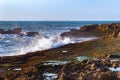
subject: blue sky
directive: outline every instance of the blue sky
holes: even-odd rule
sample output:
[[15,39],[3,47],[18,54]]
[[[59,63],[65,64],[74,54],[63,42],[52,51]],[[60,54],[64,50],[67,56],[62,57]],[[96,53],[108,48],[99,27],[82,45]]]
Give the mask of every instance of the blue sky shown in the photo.
[[0,20],[4,20],[11,21],[9,20],[20,21],[24,20],[23,21],[27,20],[32,21],[66,21],[68,20],[71,21],[75,20],[76,21],[95,20],[120,20],[120,9],[119,11],[120,5],[120,0],[0,0]]

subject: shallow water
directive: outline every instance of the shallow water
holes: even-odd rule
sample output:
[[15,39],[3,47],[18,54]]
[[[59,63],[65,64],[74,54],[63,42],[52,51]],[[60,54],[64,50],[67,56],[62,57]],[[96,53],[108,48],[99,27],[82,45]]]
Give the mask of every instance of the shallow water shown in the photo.
[[51,73],[46,72],[46,73],[43,74],[44,80],[54,80],[58,77],[57,74]]
[[80,56],[76,57],[76,60],[81,61],[83,61],[89,59],[89,57],[85,56]]
[[57,65],[61,65],[66,64],[71,62],[69,61],[60,61],[48,60],[50,61],[46,61],[42,62],[45,64],[42,65],[50,65],[54,66]]

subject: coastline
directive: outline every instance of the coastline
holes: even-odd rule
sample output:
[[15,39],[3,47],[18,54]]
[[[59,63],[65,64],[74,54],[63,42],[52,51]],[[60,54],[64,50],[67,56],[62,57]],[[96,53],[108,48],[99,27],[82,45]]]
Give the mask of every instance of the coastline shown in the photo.
[[[76,37],[80,37],[85,36],[83,37],[93,36],[100,37],[100,39],[97,39],[89,41],[81,42],[82,43],[69,44],[55,48],[42,51],[38,51],[29,53],[24,55],[16,56],[0,57],[0,70],[1,78],[12,80],[13,78],[16,79],[25,79],[34,80],[39,78],[43,79],[45,78],[41,75],[43,74],[46,75],[42,72],[49,72],[51,71],[57,74],[58,75],[57,80],[61,80],[72,79],[79,80],[80,78],[84,80],[85,78],[85,76],[89,75],[88,80],[89,78],[90,77],[95,77],[93,78],[97,80],[98,80],[97,77],[99,75],[100,77],[101,75],[100,80],[104,80],[103,79],[107,73],[108,74],[107,77],[113,79],[113,77],[117,78],[115,80],[120,79],[120,73],[118,72],[113,72],[109,70],[109,67],[118,67],[120,66],[119,61],[113,62],[109,61],[111,60],[110,56],[115,53],[119,53],[120,49],[120,45],[117,43],[120,43],[120,24],[114,24],[113,22],[113,24],[91,25],[84,26],[79,29],[74,29],[68,32],[66,32],[60,35],[63,37],[69,36],[69,37],[73,36]],[[48,66],[42,65],[44,60],[45,61],[49,61],[47,60],[73,61],[70,63],[64,64],[55,66],[47,65]],[[91,57],[99,59],[98,61],[91,59],[91,58],[86,61],[86,59],[81,62],[77,61],[76,60],[75,58],[79,56],[84,56]],[[95,67],[100,64],[101,64],[102,67],[104,67],[103,69],[99,67]],[[92,76],[90,76],[90,74],[89,72],[93,72],[92,73]],[[69,77],[73,75],[73,72],[75,77]],[[97,76],[94,76],[95,74],[99,74]],[[31,75],[27,77],[24,76],[27,75]],[[80,75],[83,73],[84,73],[84,75]],[[82,72],[82,73],[79,72],[83,71]],[[70,73],[69,74],[69,75],[66,74]],[[85,67],[88,66],[90,67]],[[71,71],[69,70],[72,69]],[[83,70],[86,69],[85,71]]]

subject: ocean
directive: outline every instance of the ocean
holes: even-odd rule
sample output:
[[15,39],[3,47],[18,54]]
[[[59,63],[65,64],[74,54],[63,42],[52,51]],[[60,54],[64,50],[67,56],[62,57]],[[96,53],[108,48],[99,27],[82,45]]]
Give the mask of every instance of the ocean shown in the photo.
[[34,32],[39,32],[40,35],[38,36],[24,36],[20,37],[19,35],[15,34],[0,34],[0,56],[7,56],[22,55],[31,52],[44,50],[52,48],[54,48],[67,44],[72,43],[76,43],[84,41],[90,40],[93,38],[77,38],[72,39],[68,37],[63,39],[60,36],[61,33],[69,31],[71,29],[80,29],[81,26],[86,25],[95,24],[99,24],[116,23],[120,23],[120,21],[0,21],[0,29],[9,30],[9,29],[18,28],[22,28],[22,32],[24,33],[29,31]]

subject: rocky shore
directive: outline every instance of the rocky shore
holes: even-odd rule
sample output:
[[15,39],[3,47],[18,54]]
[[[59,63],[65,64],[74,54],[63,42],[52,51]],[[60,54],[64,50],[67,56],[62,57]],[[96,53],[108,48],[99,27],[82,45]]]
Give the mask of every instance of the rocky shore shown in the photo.
[[71,36],[78,37],[85,37],[94,36],[107,38],[120,37],[120,24],[112,23],[114,24],[104,24],[100,25],[96,24],[92,25],[88,25],[84,26],[79,29],[72,29],[68,32],[66,32],[62,34],[61,35],[61,36],[66,37],[66,36],[73,37]]
[[120,80],[120,24],[114,23],[112,24],[104,24],[100,25],[96,24],[92,25],[88,25],[84,26],[79,29],[72,29],[68,32],[63,32],[65,33],[61,34],[61,37],[89,37],[93,36],[98,37],[100,38],[93,40],[80,43],[70,44],[65,45],[57,48],[41,51],[32,52],[24,55],[16,56],[0,57],[0,80]]

